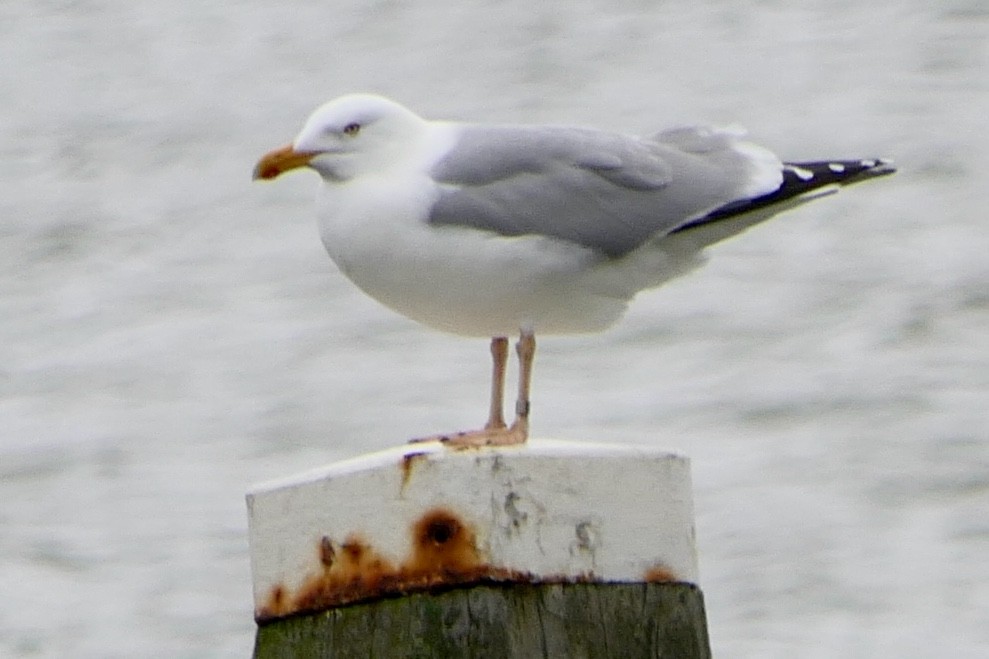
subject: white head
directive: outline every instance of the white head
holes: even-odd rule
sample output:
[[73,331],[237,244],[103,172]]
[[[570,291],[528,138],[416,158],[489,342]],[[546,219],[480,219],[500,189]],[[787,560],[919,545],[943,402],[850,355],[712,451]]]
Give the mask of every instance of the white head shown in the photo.
[[254,170],[254,178],[272,179],[284,172],[307,165],[329,181],[343,181],[368,172],[377,170],[399,160],[403,153],[417,144],[426,127],[425,121],[401,105],[383,97],[369,94],[351,94],[330,101],[313,112],[291,145],[272,151],[261,158]]

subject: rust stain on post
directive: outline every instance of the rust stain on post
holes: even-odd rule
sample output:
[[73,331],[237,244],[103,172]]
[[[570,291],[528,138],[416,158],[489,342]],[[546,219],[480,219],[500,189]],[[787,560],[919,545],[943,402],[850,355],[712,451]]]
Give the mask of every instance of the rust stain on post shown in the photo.
[[273,587],[269,594],[267,603],[261,610],[261,614],[267,614],[267,617],[280,617],[290,612],[287,606],[285,587],[280,584]]
[[395,571],[393,564],[385,557],[379,554],[364,540],[356,534],[350,534],[337,550],[329,536],[322,536],[317,549],[322,567],[321,573],[307,578],[292,599],[289,613],[322,609],[331,605],[366,598],[369,594],[379,592],[391,578]]
[[474,532],[452,513],[446,509],[436,508],[428,512],[418,519],[412,527],[413,553],[402,569],[406,578],[427,583],[440,583],[447,579],[457,579],[483,567],[477,547]]
[[331,568],[336,559],[336,553],[331,539],[327,536],[322,536],[320,544],[320,561],[324,568]]
[[398,566],[379,553],[357,534],[350,534],[338,547],[329,536],[321,536],[316,549],[322,569],[320,573],[306,578],[293,597],[282,583],[273,587],[267,602],[256,613],[257,621],[263,621],[299,613],[320,610],[378,597],[484,581],[532,581],[531,575],[489,565],[484,562],[476,544],[476,535],[469,525],[447,508],[434,508],[421,515],[410,527],[410,552],[406,560]]
[[404,491],[411,477],[415,463],[425,458],[429,454],[424,452],[412,452],[404,455],[400,463],[401,473],[402,471],[401,490]]
[[[309,575],[294,594],[283,583],[273,587],[265,604],[256,611],[256,619],[261,622],[300,613],[316,611],[381,597],[486,582],[543,583],[595,582],[593,573],[577,575],[542,575],[538,578],[531,574],[492,565],[486,561],[477,545],[476,534],[469,524],[449,508],[437,507],[424,512],[409,528],[409,549],[405,559],[398,565],[375,549],[360,535],[351,532],[339,545],[328,535],[321,535],[314,548],[321,567],[319,573]],[[677,577],[668,566],[658,563],[644,572],[643,581],[656,583],[677,582]]]
[[662,564],[658,564],[648,569],[647,569],[644,575],[644,581],[651,583],[669,583],[679,581],[676,576],[668,566]]

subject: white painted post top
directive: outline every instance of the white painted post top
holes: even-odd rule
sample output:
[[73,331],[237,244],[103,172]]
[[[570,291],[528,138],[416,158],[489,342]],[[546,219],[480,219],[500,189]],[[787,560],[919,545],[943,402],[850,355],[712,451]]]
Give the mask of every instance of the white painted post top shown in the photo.
[[264,620],[383,596],[450,585],[486,582],[558,583],[563,582],[697,582],[692,494],[688,458],[649,447],[534,439],[521,446],[452,450],[438,443],[409,444],[343,461],[289,478],[260,485],[247,495],[251,560],[256,619]]

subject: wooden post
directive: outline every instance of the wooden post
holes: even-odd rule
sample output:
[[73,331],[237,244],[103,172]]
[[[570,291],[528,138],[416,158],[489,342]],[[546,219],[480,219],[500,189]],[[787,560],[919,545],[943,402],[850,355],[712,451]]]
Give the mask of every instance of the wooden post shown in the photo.
[[518,447],[452,450],[438,444],[406,445],[329,466],[282,481],[260,485],[248,497],[255,616],[259,624],[254,657],[674,657],[688,659],[710,656],[701,592],[698,586],[688,459],[651,448],[540,440]]

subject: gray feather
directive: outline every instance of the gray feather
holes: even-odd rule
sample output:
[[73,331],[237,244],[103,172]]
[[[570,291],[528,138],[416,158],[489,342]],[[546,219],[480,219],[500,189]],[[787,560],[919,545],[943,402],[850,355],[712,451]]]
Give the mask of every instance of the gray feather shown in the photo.
[[621,257],[654,237],[664,235],[708,211],[737,199],[750,174],[745,157],[731,148],[731,140],[722,134],[706,134],[703,129],[680,129],[645,139],[589,129],[545,126],[465,126],[455,147],[430,172],[442,190],[427,220],[432,224],[469,227],[508,236],[531,235],[548,236],[585,246],[609,257]]

